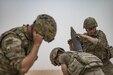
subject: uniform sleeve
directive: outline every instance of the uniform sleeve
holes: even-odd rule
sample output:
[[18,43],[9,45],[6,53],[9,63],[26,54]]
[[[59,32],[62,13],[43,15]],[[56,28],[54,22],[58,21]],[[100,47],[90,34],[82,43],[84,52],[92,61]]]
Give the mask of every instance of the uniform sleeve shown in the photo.
[[3,38],[2,43],[2,47],[3,51],[5,54],[7,58],[10,62],[10,64],[14,69],[19,71],[20,70],[20,66],[21,62],[25,56],[25,54],[24,50],[21,46],[22,42],[17,36],[11,34]]
[[105,48],[108,44],[108,40],[107,42],[106,35],[101,31],[100,31],[97,36],[98,42],[97,41],[97,46],[101,47],[99,48]]
[[69,55],[68,55],[64,53],[65,54],[60,55],[59,58],[59,63],[62,64],[68,64],[68,63],[70,59]]

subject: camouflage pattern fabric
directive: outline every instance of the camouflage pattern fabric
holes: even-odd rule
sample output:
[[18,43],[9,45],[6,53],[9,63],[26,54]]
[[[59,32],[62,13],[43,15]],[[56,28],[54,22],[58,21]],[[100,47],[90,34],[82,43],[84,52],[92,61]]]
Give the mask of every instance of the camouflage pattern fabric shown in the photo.
[[27,31],[27,27],[25,26],[21,27],[14,28],[8,31],[1,35],[0,40],[0,48],[1,46],[0,53],[0,75],[22,75],[24,74],[20,74],[20,64],[23,59],[29,52],[32,47],[33,42],[31,38],[28,36]]
[[105,75],[113,75],[113,64],[109,61],[105,61],[104,63],[103,61],[103,65],[102,69]]
[[84,20],[83,28],[84,28],[97,27],[98,26],[96,21],[95,18],[91,17],[89,17]]
[[[107,56],[107,52],[105,48],[108,46],[108,42],[106,38],[106,35],[102,32],[104,31],[98,30],[97,30],[93,36],[90,37],[97,38],[98,39],[98,43],[96,44],[94,44],[90,42],[86,39],[81,39],[82,45],[84,51],[95,55],[101,59],[103,61],[108,59],[106,58],[110,58]],[[86,32],[85,35],[87,35]],[[89,35],[88,34],[88,36],[89,36]]]
[[[68,68],[68,71],[70,75],[76,75],[74,74],[78,75],[82,75],[85,71],[85,69],[91,68],[92,70],[94,66],[95,67],[100,68],[98,67],[102,66],[102,63],[100,59],[95,56],[91,54],[82,52],[83,53],[70,52],[66,52],[64,53],[61,55],[60,55],[59,59],[59,63],[64,64],[66,64]],[[98,73],[101,75],[103,75],[103,71],[102,74]],[[93,75],[93,74],[94,73],[90,74]]]
[[[100,58],[103,62],[103,68],[102,68],[105,74],[106,75],[113,75],[113,64],[111,64],[109,60],[111,58],[110,55],[109,50],[105,48],[109,46],[108,43],[107,38],[106,40],[106,35],[102,32],[104,31],[98,30],[97,30],[93,36],[90,37],[97,38],[98,39],[98,43],[96,44],[94,44],[90,42],[86,39],[81,39],[82,45],[84,51],[95,55]],[[106,63],[110,63],[109,64],[106,65]],[[87,35],[86,32],[85,34]]]
[[88,69],[87,69],[83,75],[105,75],[102,70],[101,68],[95,68],[91,69],[92,68]]
[[46,14],[44,14],[37,16],[37,17],[33,25],[33,29],[38,33],[43,36],[44,40],[48,42],[52,42],[50,41],[54,40],[55,34],[56,36],[57,29],[57,25],[53,17],[50,16]]

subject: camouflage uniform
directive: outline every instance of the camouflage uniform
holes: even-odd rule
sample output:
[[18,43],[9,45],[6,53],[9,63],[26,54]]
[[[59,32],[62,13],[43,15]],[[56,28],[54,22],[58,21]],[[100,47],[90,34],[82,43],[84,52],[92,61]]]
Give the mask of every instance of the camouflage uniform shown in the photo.
[[27,26],[22,26],[24,27],[20,27],[14,28],[8,31],[3,34],[2,34],[0,42],[1,49],[0,50],[0,75],[22,75],[20,74],[19,73],[20,67],[20,63],[23,59],[30,51],[33,45],[33,41],[29,36],[27,30]]
[[[103,63],[103,68],[102,66],[103,71],[105,74],[106,75],[113,75],[113,64],[108,60],[113,57],[113,47],[108,45],[108,42],[106,36],[103,31],[99,30],[95,30],[94,34],[92,35],[88,35],[88,33],[84,33],[84,35],[87,35],[94,38],[98,39],[98,42],[94,43],[91,42],[85,38],[80,38],[80,41],[84,52],[90,53],[95,55],[101,59]],[[96,20],[94,18],[90,17],[89,17],[85,19],[83,26],[83,28],[87,29],[86,30],[86,32],[88,28],[92,28],[90,29],[97,27],[98,26]],[[69,41],[68,39],[68,43],[69,45],[71,50],[74,51],[77,49],[74,49],[72,41],[72,39],[70,39]]]
[[[84,52],[87,52],[95,55],[101,59],[103,63],[103,68],[102,66],[103,71],[105,74],[106,75],[113,75],[113,66],[111,62],[109,60],[112,56],[113,58],[113,48],[108,45],[108,42],[106,36],[103,31],[99,30],[95,30],[94,34],[92,35],[88,35],[88,33],[84,33],[84,35],[87,35],[94,38],[98,39],[98,42],[94,43],[91,42],[85,38],[80,38],[80,41]],[[87,32],[87,29],[91,27],[92,28],[94,28],[98,26],[98,25],[95,19],[91,17],[89,17],[84,20],[83,28],[85,28]],[[68,40],[68,44],[69,44],[71,48],[69,49],[75,50],[77,49],[74,49],[72,42],[72,40]]]
[[[103,70],[105,74],[106,75],[113,75],[113,66],[111,62],[109,61],[110,57],[109,51],[106,49],[108,45],[108,40],[107,42],[106,35],[102,32],[104,31],[98,30],[96,30],[95,34],[90,37],[97,38],[98,40],[97,44],[94,44],[90,42],[86,39],[81,39],[83,50],[86,52],[91,53],[99,57],[103,62],[104,66],[103,65]],[[84,33],[84,34],[90,36],[86,33]]]
[[[63,53],[59,58],[59,63],[64,64],[65,64],[69,67],[68,68],[69,75],[76,75],[74,74],[78,75],[104,75],[104,73],[103,73],[101,68],[99,67],[94,67],[96,66],[93,67],[82,69],[82,67],[81,65],[81,69],[77,70],[77,64],[79,68],[80,65],[82,64],[78,62],[82,62],[78,60],[80,59],[78,59],[72,58],[73,53],[65,52],[67,53]],[[79,72],[80,70],[80,74],[76,74]],[[85,63],[83,67],[86,66]],[[74,66],[76,66],[75,68],[74,70]],[[76,73],[73,72],[76,71]],[[94,74],[94,73],[95,73],[96,74]]]
[[[61,51],[61,48],[57,47],[59,48],[55,48],[51,51],[50,56],[51,63],[55,66],[59,64],[55,64],[57,63],[62,64],[66,64],[68,73],[68,75],[104,75],[103,70],[102,72],[101,66],[103,65],[100,59],[97,57],[91,54],[83,52],[79,52],[81,53],[77,52],[67,51],[68,52],[62,51],[63,49]],[[59,55],[58,52],[59,54],[59,50],[60,51],[64,52],[63,53]],[[58,58],[57,54],[58,55],[60,56]]]
[[[47,42],[50,42],[55,39],[54,38],[56,34],[57,28],[56,22],[55,22],[54,18],[46,14],[42,14],[38,16],[37,16],[36,20],[34,22],[31,26],[25,26],[25,25],[21,27],[17,27],[10,30],[2,34],[0,38],[0,75],[24,75],[19,73],[22,73],[20,72],[21,66],[20,68],[22,60],[29,54],[34,44],[35,39],[33,39],[34,35],[33,34],[34,31],[42,36],[43,36],[43,40]],[[25,72],[27,71],[23,71],[21,72]],[[29,30],[30,29],[32,30]]]
[[[97,30],[93,36],[90,37],[97,38],[98,39],[98,43],[96,44],[94,44],[90,42],[86,39],[82,38],[84,39],[81,38],[81,41],[83,49],[85,52],[91,53],[97,56],[101,59],[103,60],[107,60],[108,56],[107,57],[107,52],[105,48],[108,46],[108,42],[107,42],[105,34],[100,30]],[[87,33],[83,33],[86,35],[87,35]],[[88,36],[89,36],[89,35],[88,34]]]

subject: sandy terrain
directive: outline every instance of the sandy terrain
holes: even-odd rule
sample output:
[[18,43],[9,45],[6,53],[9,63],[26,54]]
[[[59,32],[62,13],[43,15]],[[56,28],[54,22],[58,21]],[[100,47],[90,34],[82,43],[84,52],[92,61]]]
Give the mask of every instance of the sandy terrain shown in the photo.
[[63,75],[61,71],[59,70],[32,70],[30,71],[26,74],[24,75]]
[[[24,75],[63,75],[61,70],[31,70],[26,74]],[[111,60],[112,64],[113,62],[113,57]]]

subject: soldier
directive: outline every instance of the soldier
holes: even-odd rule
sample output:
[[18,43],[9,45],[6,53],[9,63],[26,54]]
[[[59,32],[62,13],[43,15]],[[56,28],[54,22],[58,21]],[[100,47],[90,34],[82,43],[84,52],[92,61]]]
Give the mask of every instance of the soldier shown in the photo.
[[72,51],[74,52],[70,51],[67,51],[67,52],[63,50],[65,49],[58,47],[56,48],[55,48],[51,51],[50,55],[50,59],[51,63],[55,66],[61,66],[61,69],[63,73],[63,75],[104,75],[103,70],[102,72],[101,66],[103,65],[100,59],[97,57],[93,55],[88,53],[82,52]]
[[[102,68],[105,74],[106,75],[113,75],[113,66],[111,62],[109,60],[111,57],[111,55],[108,49],[106,48],[109,48],[108,42],[105,34],[103,31],[99,30],[96,29],[98,25],[95,19],[91,17],[89,17],[84,20],[83,29],[84,27],[87,33],[81,34],[78,33],[78,35],[80,38],[83,50],[84,51],[95,55],[102,60],[103,64],[103,68]],[[68,42],[71,46],[72,43],[71,42],[70,44],[71,40],[68,40]]]
[[17,27],[10,30],[2,34],[0,38],[0,75],[24,75],[31,67],[38,57],[39,48],[43,40],[47,41],[45,42],[49,42],[53,41],[56,34],[57,28],[55,20],[50,16],[46,14],[42,14],[38,16],[32,25],[25,25],[21,27]]

